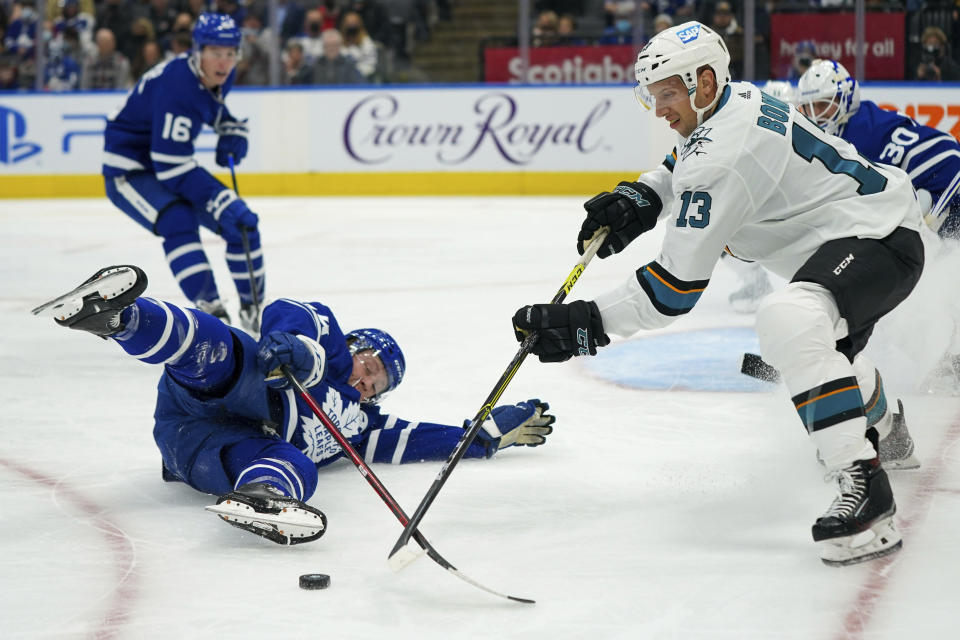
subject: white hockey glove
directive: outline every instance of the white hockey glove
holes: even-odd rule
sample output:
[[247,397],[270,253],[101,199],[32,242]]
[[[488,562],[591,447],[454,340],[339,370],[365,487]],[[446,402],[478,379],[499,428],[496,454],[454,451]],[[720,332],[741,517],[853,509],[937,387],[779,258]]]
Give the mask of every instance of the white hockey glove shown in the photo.
[[294,377],[307,388],[317,385],[324,377],[326,360],[324,348],[317,342],[305,336],[279,331],[274,331],[260,339],[257,355],[257,367],[264,374],[267,385],[276,389],[282,389],[290,386],[289,382],[280,370],[281,365],[288,365]]
[[[552,434],[555,416],[546,413],[550,405],[537,399],[531,399],[512,405],[504,405],[495,407],[477,435],[476,440],[487,448],[487,457],[491,457],[497,451],[514,445],[525,446],[538,446],[545,443],[547,435]],[[471,424],[469,420],[465,422],[465,428]]]

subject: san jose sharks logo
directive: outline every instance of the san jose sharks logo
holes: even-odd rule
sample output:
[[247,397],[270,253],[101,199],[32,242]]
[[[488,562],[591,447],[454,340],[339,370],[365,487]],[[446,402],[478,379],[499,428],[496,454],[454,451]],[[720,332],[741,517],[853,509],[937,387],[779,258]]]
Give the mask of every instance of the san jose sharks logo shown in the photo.
[[690,154],[701,155],[707,154],[703,147],[708,143],[713,141],[708,137],[713,128],[701,126],[695,129],[684,145],[681,150],[681,159],[686,159]]
[[[345,438],[349,439],[364,431],[368,425],[367,415],[360,408],[359,403],[350,401],[344,406],[343,396],[332,387],[328,387],[321,408]],[[341,452],[341,447],[314,414],[307,409],[300,412],[300,429],[304,443],[303,452],[314,462],[319,462],[336,455]]]

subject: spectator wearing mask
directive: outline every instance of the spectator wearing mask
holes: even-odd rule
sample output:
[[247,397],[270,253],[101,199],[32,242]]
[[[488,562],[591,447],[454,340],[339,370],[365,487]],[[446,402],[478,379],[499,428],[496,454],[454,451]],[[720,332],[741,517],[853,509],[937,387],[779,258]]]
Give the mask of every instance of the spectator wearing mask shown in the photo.
[[254,12],[249,12],[244,21],[242,31],[243,36],[240,47],[241,56],[237,66],[237,84],[263,86],[269,84],[270,55],[274,48],[274,32],[268,28],[264,28],[260,15]]
[[312,9],[306,13],[304,24],[304,36],[299,40],[303,48],[303,53],[308,63],[310,63],[323,55],[323,45],[321,35],[324,31],[323,26],[323,13],[318,9]]
[[928,27],[923,32],[921,38],[921,51],[920,62],[916,71],[916,79],[924,81],[955,81],[960,80],[960,66],[950,58],[949,43],[945,33],[939,27]]
[[123,89],[131,86],[130,71],[130,63],[124,55],[116,50],[116,39],[114,35],[109,29],[101,28],[96,32],[95,41],[97,49],[96,53],[87,59],[83,65],[81,77],[81,88],[85,90],[90,89]]
[[730,2],[722,1],[715,4],[712,20],[710,25],[722,39],[726,45],[730,55],[730,64],[729,69],[734,80],[742,77],[743,63],[743,33],[734,16]]
[[339,31],[335,29],[328,29],[322,33],[323,55],[310,65],[308,73],[300,77],[306,80],[306,84],[323,85],[338,85],[364,83],[364,78],[358,69],[354,60],[343,52],[343,39]]
[[378,53],[374,42],[367,32],[361,17],[357,12],[348,12],[343,15],[340,30],[343,40],[343,53],[353,59],[357,68],[363,77],[368,81],[373,79],[376,70]]

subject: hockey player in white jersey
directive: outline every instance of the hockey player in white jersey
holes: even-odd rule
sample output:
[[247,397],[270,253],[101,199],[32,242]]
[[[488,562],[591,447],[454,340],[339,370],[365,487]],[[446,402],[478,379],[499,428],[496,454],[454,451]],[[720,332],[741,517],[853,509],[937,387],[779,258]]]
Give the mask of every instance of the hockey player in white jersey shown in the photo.
[[766,298],[757,313],[757,330],[764,359],[780,370],[800,418],[840,494],[811,528],[825,564],[846,565],[890,554],[902,546],[894,521],[895,504],[888,477],[877,454],[879,430],[890,426],[890,411],[874,402],[877,372],[861,353],[877,321],[906,298],[920,277],[924,258],[919,232],[920,214],[908,177],[899,169],[874,165],[860,156],[853,146],[820,130],[796,110],[745,82],[730,82],[728,53],[720,36],[698,22],[689,22],[658,33],[639,53],[636,68],[638,98],[678,134],[678,145],[661,167],[589,200],[577,244],[580,251],[602,226],[611,228],[597,255],[608,258],[662,219],[666,227],[661,253],[618,287],[590,301],[525,306],[512,317],[518,340],[533,330],[539,335],[531,350],[543,361],[562,361],[577,355],[593,355],[610,341],[607,335],[630,336],[641,330],[661,328],[691,310],[700,297],[722,252],[757,261],[790,282]]

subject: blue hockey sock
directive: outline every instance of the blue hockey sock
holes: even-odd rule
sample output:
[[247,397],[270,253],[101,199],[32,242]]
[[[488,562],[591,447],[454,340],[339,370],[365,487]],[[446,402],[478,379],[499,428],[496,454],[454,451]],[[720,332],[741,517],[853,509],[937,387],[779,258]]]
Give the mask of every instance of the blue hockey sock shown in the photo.
[[[252,304],[253,300],[249,269],[242,242],[228,242],[225,256],[227,264],[236,287],[241,303],[245,305]],[[264,298],[265,286],[265,276],[263,255],[258,231],[248,231],[248,237],[251,261],[257,285],[258,300],[262,302]]]
[[229,330],[220,320],[198,310],[184,309],[171,303],[142,297],[120,314],[126,329],[112,338],[129,354],[148,364],[165,364],[168,372],[177,382],[190,389],[206,391],[222,386],[233,375],[235,362],[234,356],[233,337]]
[[259,439],[247,439],[226,447],[222,455],[226,469],[231,476],[236,475],[235,488],[251,482],[265,482],[277,488],[289,497],[304,501],[308,500],[313,494],[316,488],[317,480],[316,466],[305,454],[288,442]]

